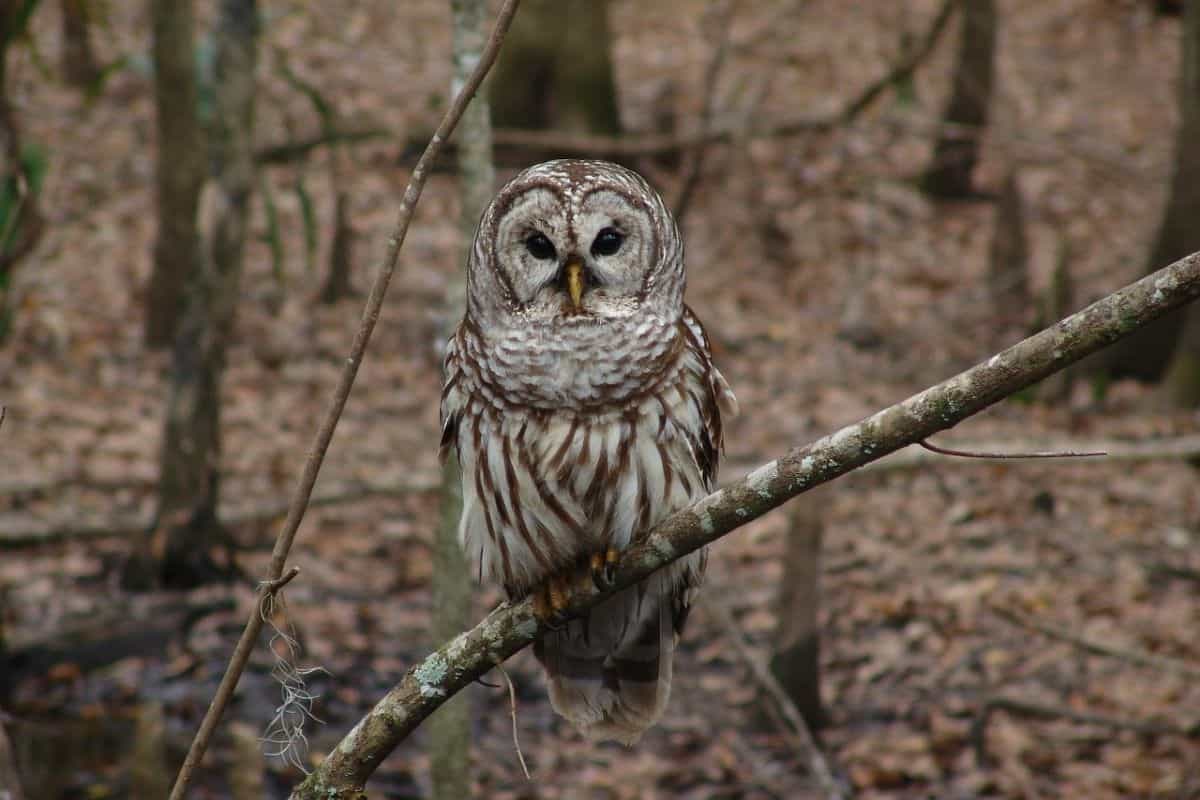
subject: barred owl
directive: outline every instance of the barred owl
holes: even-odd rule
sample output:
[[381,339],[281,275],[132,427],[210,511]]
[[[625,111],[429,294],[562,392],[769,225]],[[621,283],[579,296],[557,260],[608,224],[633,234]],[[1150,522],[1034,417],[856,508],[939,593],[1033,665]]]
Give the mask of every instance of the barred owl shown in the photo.
[[[447,349],[441,409],[443,449],[454,447],[461,467],[463,506],[458,536],[482,577],[500,583],[513,600],[532,593],[539,616],[560,623],[571,581],[590,577],[603,587],[620,553],[667,516],[712,491],[722,442],[722,413],[736,413],[736,402],[724,378],[713,365],[706,333],[684,301],[683,242],[661,197],[636,172],[602,161],[558,160],[529,167],[501,189],[483,214],[469,258],[467,310]],[[554,626],[536,643],[534,652],[546,671],[552,705],[588,737],[634,743],[663,713],[670,689],[674,648],[706,564],[702,550],[605,599],[583,616]]]

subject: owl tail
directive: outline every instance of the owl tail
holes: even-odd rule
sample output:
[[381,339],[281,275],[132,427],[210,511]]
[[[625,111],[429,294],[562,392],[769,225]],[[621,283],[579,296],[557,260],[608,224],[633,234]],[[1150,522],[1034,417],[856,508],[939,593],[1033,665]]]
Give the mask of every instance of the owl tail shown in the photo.
[[671,614],[671,599],[663,594],[659,576],[652,576],[648,581],[621,591],[592,609],[586,617],[570,620],[562,629],[547,633],[535,646],[535,653],[547,673],[551,703],[557,712],[577,727],[587,737],[596,740],[615,740],[630,746],[661,716],[669,698],[676,637]]

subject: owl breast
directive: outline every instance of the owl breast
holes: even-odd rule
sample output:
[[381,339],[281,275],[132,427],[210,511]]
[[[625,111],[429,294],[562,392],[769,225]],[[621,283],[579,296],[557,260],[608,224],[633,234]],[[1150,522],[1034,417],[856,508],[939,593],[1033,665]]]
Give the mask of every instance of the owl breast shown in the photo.
[[[459,534],[466,551],[477,559],[480,576],[501,583],[512,596],[519,596],[546,577],[605,547],[624,548],[670,513],[706,494],[712,483],[719,437],[719,419],[706,349],[683,321],[661,326],[642,321],[641,330],[613,332],[611,321],[604,326],[576,325],[553,331],[531,329],[497,341],[483,341],[468,325],[461,328],[446,359],[449,379],[443,403],[462,470],[464,504]],[[533,348],[527,337],[545,337]]]
[[674,329],[678,323],[654,318],[619,318],[600,321],[586,317],[566,317],[549,322],[510,328],[485,340],[475,331],[462,343],[469,358],[470,384],[495,406],[506,408],[529,406],[540,409],[591,409],[620,405],[659,382],[680,343]]

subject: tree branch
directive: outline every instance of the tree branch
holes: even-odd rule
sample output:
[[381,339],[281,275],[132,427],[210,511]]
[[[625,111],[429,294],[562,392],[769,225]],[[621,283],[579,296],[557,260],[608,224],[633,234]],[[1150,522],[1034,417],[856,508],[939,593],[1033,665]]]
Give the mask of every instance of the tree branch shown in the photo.
[[182,800],[191,773],[199,762],[248,661],[263,624],[260,605],[271,593],[271,585],[282,577],[286,560],[305,512],[327,450],[348,397],[378,317],[416,206],[432,165],[494,62],[505,34],[516,12],[520,0],[506,0],[499,13],[493,30],[473,72],[454,99],[414,169],[401,203],[394,232],[389,240],[387,253],[379,269],[366,302],[361,322],[337,385],[311,447],[283,526],[278,535],[264,583],[260,585],[259,595],[212,702],[209,707],[181,768],[169,800]]
[[[760,516],[793,497],[899,449],[947,429],[1000,400],[1036,382],[1200,296],[1200,253],[1196,253],[1136,282],[956,376],[809,445],[798,447],[665,520],[622,555],[612,589],[603,593],[586,581],[575,585],[569,611],[577,615],[611,593],[639,581],[664,566]],[[391,750],[448,698],[533,641],[543,630],[528,598],[515,604],[503,604],[470,631],[464,632],[419,662],[362,718],[314,772],[293,793],[294,800],[334,800],[358,797],[367,779]]]
[[276,165],[285,164],[305,159],[314,150],[327,145],[350,144],[391,137],[391,132],[383,128],[343,129],[323,125],[320,133],[303,138],[259,147],[254,156],[256,163],[263,165]]
[[906,81],[931,54],[954,11],[960,3],[956,0],[944,0],[943,4],[918,46],[912,49],[908,56],[893,66],[889,72],[866,87],[849,103],[837,117],[838,124],[847,124],[855,120],[886,89],[902,81]]

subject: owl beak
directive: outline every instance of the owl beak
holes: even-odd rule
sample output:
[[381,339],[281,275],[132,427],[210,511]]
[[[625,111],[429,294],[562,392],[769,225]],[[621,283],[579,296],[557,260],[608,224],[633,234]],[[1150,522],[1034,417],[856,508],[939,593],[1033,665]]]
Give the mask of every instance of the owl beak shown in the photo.
[[582,297],[584,286],[584,268],[582,262],[577,259],[571,259],[564,265],[566,286],[574,311],[582,311]]

